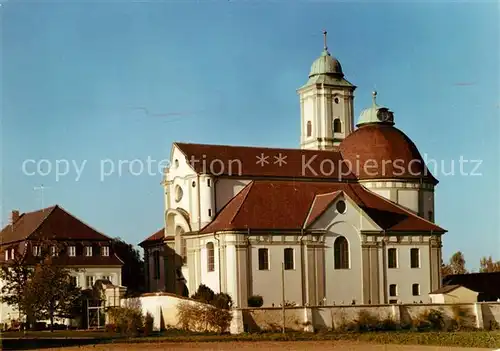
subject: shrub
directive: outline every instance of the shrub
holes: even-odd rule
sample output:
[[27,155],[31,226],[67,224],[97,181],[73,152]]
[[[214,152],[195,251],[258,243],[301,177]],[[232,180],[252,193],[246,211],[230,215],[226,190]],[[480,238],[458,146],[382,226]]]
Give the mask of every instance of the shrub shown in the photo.
[[209,303],[213,300],[215,295],[214,291],[205,285],[201,284],[196,292],[191,298],[200,301],[200,302]]
[[111,324],[116,325],[116,332],[122,333],[128,336],[133,337],[137,336],[143,328],[143,318],[142,313],[140,308],[134,307],[117,307],[109,309],[109,315]]
[[178,311],[177,315],[179,327],[185,330],[206,332],[211,331],[215,331],[222,333],[228,329],[232,318],[232,314],[228,309],[218,308],[210,305],[186,302],[181,302],[177,307]]
[[427,310],[420,314],[414,322],[414,327],[421,331],[425,331],[425,330],[429,331],[431,330],[440,331],[445,329],[445,322],[443,314],[441,311],[432,309],[433,310]]
[[231,296],[225,293],[219,293],[218,295],[217,293],[209,303],[215,307],[221,309],[230,310],[233,304],[233,302]]
[[144,335],[147,336],[151,335],[153,331],[153,327],[154,319],[152,315],[148,312],[144,318]]
[[358,314],[358,320],[357,318],[355,328],[359,331],[372,331],[377,330],[378,327],[380,322],[379,318],[372,314],[368,311],[364,310],[360,310]]
[[254,307],[258,308],[263,306],[263,300],[262,296],[258,295],[253,295],[248,298],[248,306],[250,307]]

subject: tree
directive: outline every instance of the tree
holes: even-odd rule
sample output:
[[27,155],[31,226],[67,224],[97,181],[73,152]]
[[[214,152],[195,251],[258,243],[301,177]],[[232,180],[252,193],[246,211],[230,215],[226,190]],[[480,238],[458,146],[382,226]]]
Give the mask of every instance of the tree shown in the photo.
[[124,263],[122,270],[122,285],[127,287],[127,295],[135,295],[144,292],[144,263],[141,258],[139,250],[135,249],[131,244],[128,244],[119,238],[113,238],[113,247],[116,254]]
[[81,294],[71,281],[70,271],[55,263],[51,252],[52,248],[56,247],[56,255],[64,245],[53,241],[42,239],[35,244],[41,249],[39,256],[16,255],[12,260],[3,263],[0,270],[0,279],[4,282],[1,291],[0,301],[17,308],[21,316],[26,316],[26,321],[29,327],[37,320],[50,318],[52,330],[54,317],[68,317]]
[[27,290],[27,285],[34,268],[24,265],[22,256],[16,255],[12,261],[3,263],[0,270],[0,279],[3,283],[0,296],[0,302],[16,307],[19,312],[20,317],[23,315],[27,317],[27,322],[29,322],[28,317],[33,315],[34,311],[35,311],[33,297]]
[[27,286],[27,293],[32,296],[31,300],[35,303],[38,318],[46,318],[50,320],[50,330],[53,331],[54,317],[65,318],[71,318],[76,305],[80,302],[81,291],[71,279],[70,271],[62,266],[54,265],[51,258],[46,258],[45,261],[35,266],[33,274]]
[[457,274],[464,274],[468,273],[467,269],[465,267],[465,261],[466,263],[464,256],[462,252],[459,251],[452,255],[450,259],[449,264],[442,264],[442,276],[444,277],[448,275]]
[[488,258],[484,257],[480,259],[480,271],[481,273],[494,272],[500,272],[500,261],[493,261],[492,257],[490,255]]

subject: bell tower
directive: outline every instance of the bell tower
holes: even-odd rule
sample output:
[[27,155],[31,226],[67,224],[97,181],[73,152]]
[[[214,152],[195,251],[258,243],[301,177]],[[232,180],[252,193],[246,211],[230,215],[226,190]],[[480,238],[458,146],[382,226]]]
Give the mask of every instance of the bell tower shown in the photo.
[[340,62],[329,53],[327,45],[327,32],[324,30],[324,48],[321,56],[313,62],[307,83],[296,91],[300,97],[301,119],[301,136],[300,145],[302,149],[325,150],[333,150],[354,130],[354,114],[353,103],[355,86],[345,79]]

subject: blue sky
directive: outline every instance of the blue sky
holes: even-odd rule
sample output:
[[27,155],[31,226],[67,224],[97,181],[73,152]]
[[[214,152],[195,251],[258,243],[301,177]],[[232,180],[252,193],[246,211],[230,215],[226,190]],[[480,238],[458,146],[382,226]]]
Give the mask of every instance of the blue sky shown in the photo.
[[[414,3],[256,2],[223,1],[202,3],[184,2],[18,2],[10,0],[1,6],[2,160],[1,211],[4,224],[13,208],[31,212],[41,206],[40,194],[32,189],[39,184],[45,184],[45,205],[58,204],[101,231],[136,244],[162,226],[163,201],[160,174],[135,176],[129,173],[127,164],[118,175],[118,160],[168,159],[172,141],[292,147],[299,145],[299,102],[295,90],[306,82],[310,65],[322,50],[322,29],[328,30],[329,49],[341,62],[347,79],[356,85],[355,114],[371,104],[371,90],[378,89],[378,102],[394,110],[397,127],[409,135],[428,159],[443,160],[447,173],[455,159],[455,175],[435,174],[440,181],[436,191],[436,221],[448,230],[444,243],[444,257],[462,249],[470,268],[478,267],[479,256],[492,255],[500,260],[500,143],[499,105],[500,101],[499,12],[497,2],[471,3]],[[67,159],[80,165],[87,160],[79,180],[74,168],[56,181],[54,170],[46,176],[23,174],[22,163],[29,159],[46,159],[55,167],[56,160]],[[459,158],[482,161],[478,176],[459,175]],[[100,161],[113,160],[115,172],[101,180]],[[133,107],[145,107],[152,113],[183,113],[178,118],[153,116]],[[469,174],[474,167],[470,164],[463,168]]]

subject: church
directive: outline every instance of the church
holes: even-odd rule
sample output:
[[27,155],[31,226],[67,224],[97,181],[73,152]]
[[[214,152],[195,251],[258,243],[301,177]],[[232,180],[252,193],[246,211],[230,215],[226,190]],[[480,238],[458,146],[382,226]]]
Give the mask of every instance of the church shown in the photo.
[[164,227],[143,241],[139,246],[144,247],[148,290],[152,292],[160,291],[192,295],[202,283],[215,291],[229,293],[236,307],[247,307],[249,296],[261,295],[265,306],[280,306],[284,289],[285,301],[300,306],[409,303],[429,302],[429,293],[441,286],[442,235],[447,232],[434,222],[434,190],[439,181],[429,172],[418,149],[408,136],[395,126],[395,114],[387,107],[377,105],[376,92],[354,124],[354,92],[356,87],[346,79],[339,61],[328,52],[325,33],[325,44],[322,53],[312,64],[307,82],[297,90],[300,101],[300,148],[296,149],[197,144],[176,142],[172,145],[169,167],[165,171],[162,187],[165,201]]

